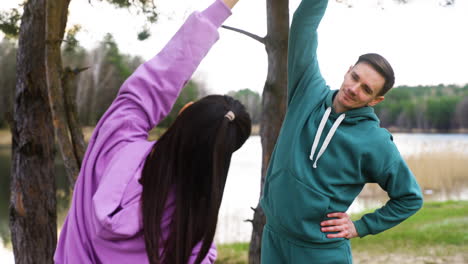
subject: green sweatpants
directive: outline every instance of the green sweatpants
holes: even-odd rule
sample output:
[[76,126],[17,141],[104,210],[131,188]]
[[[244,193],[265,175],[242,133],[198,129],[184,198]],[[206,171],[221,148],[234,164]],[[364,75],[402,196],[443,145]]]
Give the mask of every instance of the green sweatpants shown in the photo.
[[266,225],[263,232],[262,242],[261,263],[264,264],[341,264],[352,264],[352,257],[350,244],[349,240],[335,248],[319,248],[300,246],[292,243],[273,231]]

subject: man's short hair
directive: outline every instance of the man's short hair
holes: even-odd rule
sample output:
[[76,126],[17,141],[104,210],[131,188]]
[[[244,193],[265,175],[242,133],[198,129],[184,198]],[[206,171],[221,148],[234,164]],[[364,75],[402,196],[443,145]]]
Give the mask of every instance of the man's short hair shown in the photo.
[[378,94],[380,96],[384,95],[393,87],[395,80],[394,72],[389,62],[382,56],[378,54],[374,53],[367,53],[369,54],[364,54],[359,57],[355,65],[359,63],[367,63],[375,70],[383,76],[385,80],[384,86],[383,87]]

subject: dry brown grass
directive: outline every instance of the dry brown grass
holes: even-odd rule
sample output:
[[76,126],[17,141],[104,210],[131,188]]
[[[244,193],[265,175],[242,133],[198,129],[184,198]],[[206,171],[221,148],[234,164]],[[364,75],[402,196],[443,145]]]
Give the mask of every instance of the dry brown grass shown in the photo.
[[[5,129],[0,129],[0,145],[11,145],[11,134],[9,130]],[[82,128],[83,133],[85,141],[85,142],[89,142],[90,137],[91,137],[95,127],[91,127],[87,126]],[[150,131],[149,140],[155,140],[161,136],[164,131],[165,130],[158,128],[156,128]]]
[[422,189],[430,189],[435,191],[440,190],[455,190],[461,188],[466,188],[468,185],[468,154],[445,151],[446,152],[424,153],[405,158],[407,162],[417,179]]
[[[155,128],[149,132],[149,136],[148,139],[152,141],[157,140],[162,134],[165,130],[166,129],[157,128]],[[83,130],[83,132],[85,139],[86,142],[89,142],[89,140],[92,135],[94,128],[95,127],[84,127]]]
[[[427,198],[433,198],[437,200],[454,199],[461,199],[460,194],[468,188],[468,154],[452,151],[444,151],[440,152],[427,152],[416,155],[405,157],[406,162],[414,174],[420,186]],[[359,196],[362,198],[370,198],[379,200],[385,202],[388,198],[387,194],[376,184],[367,184]]]
[[0,129],[0,145],[11,145],[11,134],[9,130],[7,129]]
[[87,126],[89,127],[83,127],[82,129],[85,141],[85,142],[89,142],[89,140],[95,127],[91,127]]

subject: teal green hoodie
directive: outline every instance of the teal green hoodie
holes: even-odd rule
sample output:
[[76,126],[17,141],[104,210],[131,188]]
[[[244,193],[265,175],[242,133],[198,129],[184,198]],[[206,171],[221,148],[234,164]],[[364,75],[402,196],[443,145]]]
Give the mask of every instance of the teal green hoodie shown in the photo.
[[[317,29],[327,5],[327,0],[303,0],[294,15],[290,33],[288,63],[288,108],[278,140],[271,158],[264,187],[261,204],[267,218],[267,225],[279,234],[299,245],[331,247],[337,246],[343,242],[344,238],[327,238],[325,233],[320,230],[320,222],[327,219],[326,214],[334,212],[345,212],[360,192],[366,183],[378,183],[388,194],[390,198],[386,205],[372,213],[365,215],[354,223],[360,237],[381,232],[398,224],[416,212],[422,205],[422,194],[414,176],[401,156],[388,131],[380,127],[379,120],[372,107],[365,107],[338,114],[333,111],[332,102],[337,91],[330,90],[320,73],[316,55],[317,43]],[[323,119],[323,131],[318,128]]]

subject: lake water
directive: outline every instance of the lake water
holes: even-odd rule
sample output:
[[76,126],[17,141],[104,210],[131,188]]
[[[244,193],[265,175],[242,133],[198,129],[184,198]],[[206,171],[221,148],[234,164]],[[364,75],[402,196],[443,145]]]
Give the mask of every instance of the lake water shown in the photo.
[[[253,211],[249,208],[257,206],[260,190],[261,156],[261,145],[259,136],[251,136],[244,146],[233,155],[223,200],[220,211],[217,231],[215,239],[217,243],[222,243],[244,241],[249,241],[252,229],[251,223],[244,221],[253,217]],[[457,188],[449,187],[435,190],[427,189],[422,185],[427,200],[445,200],[449,199],[460,200],[468,200],[468,135],[422,134],[398,134],[393,135],[395,142],[405,158],[424,153],[450,153],[450,155],[459,155],[467,161],[461,166],[467,166],[461,169],[466,172],[461,179],[457,179]],[[10,146],[0,146],[0,237],[9,241],[8,219],[9,183]],[[375,192],[375,186],[368,186],[361,194],[352,205],[348,212],[353,213],[383,205],[388,198],[381,193]],[[11,263],[11,251],[0,249],[0,263]],[[58,184],[59,188],[59,196],[66,197],[65,177],[59,177]],[[65,215],[67,208],[67,199],[58,200],[59,215]]]

